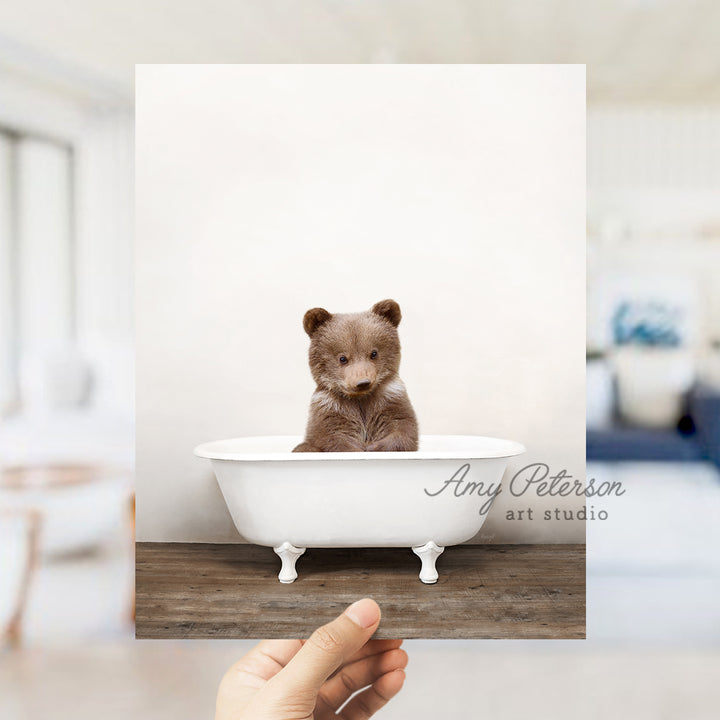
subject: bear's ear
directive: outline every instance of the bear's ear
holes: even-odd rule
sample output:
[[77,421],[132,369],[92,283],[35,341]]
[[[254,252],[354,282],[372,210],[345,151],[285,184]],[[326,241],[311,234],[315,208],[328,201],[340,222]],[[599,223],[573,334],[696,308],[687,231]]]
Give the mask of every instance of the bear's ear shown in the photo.
[[382,317],[390,322],[393,326],[397,327],[402,319],[401,311],[398,303],[391,299],[387,299],[377,303],[372,307],[371,312]]
[[303,328],[308,335],[312,337],[317,328],[329,320],[332,316],[328,311],[322,308],[313,308],[306,312],[303,319]]

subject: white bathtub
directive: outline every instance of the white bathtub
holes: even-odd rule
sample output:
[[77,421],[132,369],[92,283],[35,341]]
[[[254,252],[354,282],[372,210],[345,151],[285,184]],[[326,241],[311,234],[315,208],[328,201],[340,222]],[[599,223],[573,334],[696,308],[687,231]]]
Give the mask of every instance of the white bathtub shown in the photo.
[[445,547],[469,540],[479,531],[510,458],[526,451],[518,442],[477,436],[421,436],[418,452],[364,452],[292,453],[291,449],[303,438],[291,436],[237,438],[198,445],[194,453],[210,461],[238,532],[249,542],[273,548],[283,561],[278,580],[288,584],[296,579],[295,561],[308,548],[367,547],[410,547],[422,560],[420,579],[427,584],[437,582],[436,559]]

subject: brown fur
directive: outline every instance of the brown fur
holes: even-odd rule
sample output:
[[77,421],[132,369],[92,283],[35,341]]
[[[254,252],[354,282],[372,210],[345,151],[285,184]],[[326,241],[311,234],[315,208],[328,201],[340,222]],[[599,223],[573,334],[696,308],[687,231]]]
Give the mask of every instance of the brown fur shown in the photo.
[[311,402],[308,422],[304,441],[295,448],[293,452],[364,451],[410,451],[418,449],[418,428],[415,414],[404,386],[398,375],[400,359],[400,345],[397,329],[401,319],[401,310],[394,300],[382,300],[368,312],[348,314],[331,314],[321,307],[308,310],[303,319],[303,327],[310,337],[309,366],[317,386]]

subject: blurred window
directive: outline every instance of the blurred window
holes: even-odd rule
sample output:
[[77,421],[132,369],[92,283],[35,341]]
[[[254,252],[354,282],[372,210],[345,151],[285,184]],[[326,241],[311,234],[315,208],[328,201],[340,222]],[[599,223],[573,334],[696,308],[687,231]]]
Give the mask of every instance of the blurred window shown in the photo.
[[75,282],[73,197],[74,159],[72,146],[54,140],[0,128],[0,415],[9,413],[17,406],[20,366],[22,359],[38,357],[54,348],[72,343],[75,333]]

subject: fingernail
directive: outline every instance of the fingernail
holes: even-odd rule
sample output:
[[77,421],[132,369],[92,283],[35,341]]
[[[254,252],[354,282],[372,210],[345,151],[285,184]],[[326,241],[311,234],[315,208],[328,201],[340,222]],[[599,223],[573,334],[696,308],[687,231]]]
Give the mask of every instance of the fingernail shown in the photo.
[[345,614],[356,624],[365,629],[372,626],[379,621],[380,613],[378,605],[371,598],[365,598],[354,603],[345,610]]

